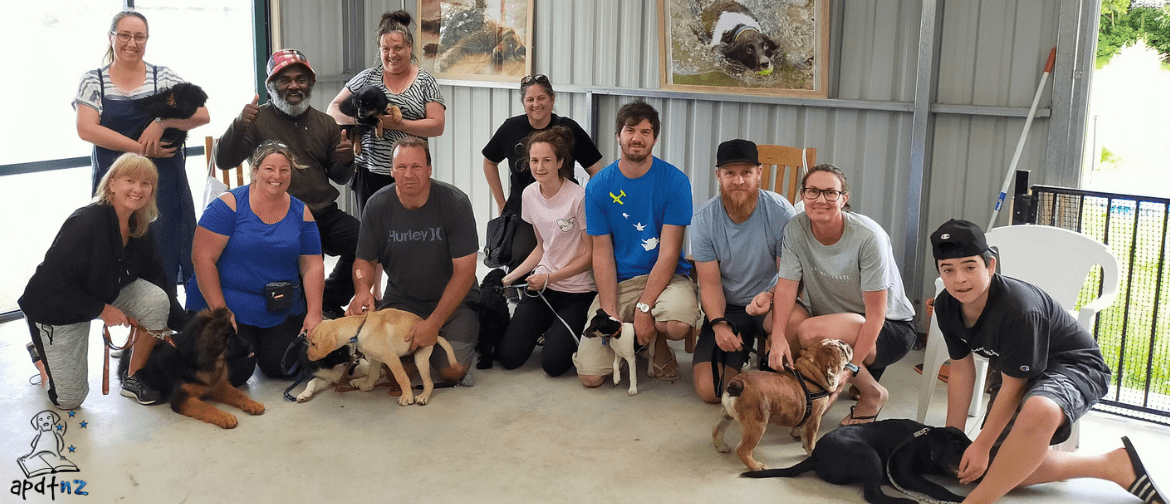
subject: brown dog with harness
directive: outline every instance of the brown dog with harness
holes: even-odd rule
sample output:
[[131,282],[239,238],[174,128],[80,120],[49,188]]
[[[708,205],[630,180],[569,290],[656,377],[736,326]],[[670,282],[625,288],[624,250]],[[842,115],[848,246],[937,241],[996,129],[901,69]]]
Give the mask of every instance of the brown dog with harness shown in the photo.
[[740,374],[731,379],[722,398],[723,410],[721,418],[712,431],[714,444],[719,453],[727,453],[731,449],[724,441],[724,434],[732,419],[739,421],[742,437],[736,451],[741,461],[751,470],[761,470],[767,467],[752,458],[752,452],[759,442],[769,423],[790,427],[792,436],[802,440],[803,449],[810,454],[814,449],[822,415],[830,403],[830,394],[838,387],[837,376],[852,358],[852,349],[841,340],[824,340],[806,348],[788,372],[758,371]]

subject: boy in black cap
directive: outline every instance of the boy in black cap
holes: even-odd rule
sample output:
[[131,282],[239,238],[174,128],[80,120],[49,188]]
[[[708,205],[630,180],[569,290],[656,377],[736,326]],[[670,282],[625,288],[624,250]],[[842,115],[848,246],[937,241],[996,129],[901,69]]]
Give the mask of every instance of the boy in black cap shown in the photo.
[[982,429],[961,460],[958,476],[963,484],[983,479],[964,502],[994,502],[1013,488],[1073,478],[1090,477],[1111,480],[1147,502],[1165,502],[1148,476],[1129,439],[1123,436],[1124,447],[1095,457],[1049,450],[1047,446],[1068,440],[1072,425],[1106,393],[1110,373],[1092,336],[1050,296],[1033,285],[995,273],[996,261],[981,229],[969,221],[949,220],[930,236],[936,266],[947,290],[935,298],[935,312],[951,357],[947,425],[965,429],[967,411],[973,395],[975,369],[972,352],[989,358],[991,366],[1002,373],[1002,386],[993,394]]

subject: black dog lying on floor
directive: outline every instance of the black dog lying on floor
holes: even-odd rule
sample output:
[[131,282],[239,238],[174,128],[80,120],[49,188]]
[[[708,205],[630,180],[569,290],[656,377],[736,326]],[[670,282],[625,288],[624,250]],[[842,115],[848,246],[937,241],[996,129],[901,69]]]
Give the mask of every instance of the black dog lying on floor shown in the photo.
[[375,86],[371,85],[362,88],[359,92],[352,94],[340,103],[339,108],[341,112],[354,118],[356,125],[344,127],[348,136],[354,143],[354,154],[360,154],[361,137],[371,132],[379,138],[383,137],[383,128],[381,122],[381,116],[390,115],[396,123],[403,121],[400,107],[390,105],[389,100],[385,93]]
[[883,493],[879,487],[884,483],[890,483],[901,489],[922,493],[936,500],[960,502],[964,498],[925,478],[924,473],[955,477],[964,452],[971,442],[961,430],[952,427],[934,428],[908,419],[892,419],[865,424],[842,426],[828,433],[819,440],[810,457],[790,468],[746,472],[741,475],[750,478],[791,477],[812,470],[825,482],[841,485],[857,482],[863,483],[865,501],[875,504],[916,504],[916,500],[891,497]]
[[[204,91],[197,85],[189,83],[179,83],[162,92],[135,100],[135,106],[148,117],[164,119],[186,119],[192,117],[199,108],[204,106],[208,97]],[[160,140],[161,144],[173,147],[181,147],[187,138],[188,132],[177,128],[166,128]],[[139,129],[133,139],[137,140],[150,123],[146,123]]]
[[480,286],[481,304],[479,311],[480,330],[476,348],[478,355],[477,369],[490,369],[497,355],[497,351],[510,321],[510,313],[504,293],[502,279],[506,274],[504,269],[498,268],[490,271],[486,274]]

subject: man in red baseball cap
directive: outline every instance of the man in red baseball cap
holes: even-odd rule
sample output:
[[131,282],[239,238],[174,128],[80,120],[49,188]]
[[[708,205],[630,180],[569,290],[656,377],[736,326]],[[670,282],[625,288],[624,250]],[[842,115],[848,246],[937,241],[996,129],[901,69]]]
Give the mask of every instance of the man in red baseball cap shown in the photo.
[[300,163],[308,167],[303,170],[293,170],[288,193],[306,203],[317,222],[324,254],[339,256],[335,269],[326,280],[323,298],[323,315],[328,318],[336,318],[344,313],[343,308],[353,296],[354,290],[351,274],[360,226],[358,219],[342,211],[335,201],[340,193],[329,181],[344,185],[354,173],[352,142],[343,133],[332,117],[312,107],[309,103],[316,76],[307,58],[297,49],[282,49],[273,53],[268,61],[266,86],[270,99],[268,103],[258,106],[258,94],[241,112],[221,137],[215,152],[216,163],[224,169],[237,166],[250,157],[257,146],[264,141],[273,140],[287,145]]

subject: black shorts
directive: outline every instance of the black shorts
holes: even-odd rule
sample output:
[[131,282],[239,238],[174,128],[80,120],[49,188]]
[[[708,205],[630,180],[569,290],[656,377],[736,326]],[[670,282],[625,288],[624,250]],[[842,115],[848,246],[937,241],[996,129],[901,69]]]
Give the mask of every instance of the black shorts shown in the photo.
[[[1089,399],[1074,380],[1063,374],[1046,369],[1041,375],[1030,380],[1011,419],[995,442],[990,452],[990,461],[994,459],[1005,439],[1012,429],[1022,406],[1028,399],[1034,396],[1044,397],[1056,403],[1064,414],[1064,419],[1049,441],[1050,446],[1062,443],[1071,437],[1072,424],[1092,409],[1099,399]],[[986,411],[990,412],[1000,389],[997,385],[993,390]],[[978,394],[971,400],[979,400],[982,394]],[[986,414],[982,423],[986,423]]]
[[734,369],[740,369],[748,362],[751,349],[755,346],[756,339],[766,334],[763,325],[765,315],[753,316],[747,315],[744,306],[728,304],[725,309],[724,317],[734,323],[743,341],[741,351],[724,352],[718,351],[719,355],[716,359],[715,354],[718,349],[716,342],[713,328],[706,317],[705,318],[697,340],[692,360],[693,364],[716,361]]
[[885,368],[906,356],[917,340],[917,333],[912,321],[900,321],[887,319],[880,332],[876,342],[876,355],[873,363],[866,367],[876,380],[880,378]]

